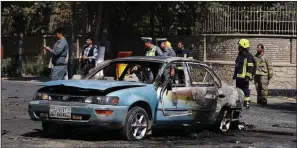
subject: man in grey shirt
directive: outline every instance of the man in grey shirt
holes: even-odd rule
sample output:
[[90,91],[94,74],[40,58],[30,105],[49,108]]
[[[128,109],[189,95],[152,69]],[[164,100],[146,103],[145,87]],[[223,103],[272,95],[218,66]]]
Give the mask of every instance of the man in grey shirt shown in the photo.
[[163,56],[167,56],[176,57],[175,51],[172,49],[171,48],[171,43],[165,40],[163,41],[162,41],[160,46],[162,50],[163,54]]
[[63,29],[60,28],[55,30],[55,35],[58,40],[54,45],[52,48],[45,46],[44,45],[44,49],[52,54],[52,65],[53,65],[51,73],[51,80],[62,80],[66,74],[67,70],[67,55],[69,51],[69,47],[67,42],[65,38],[63,33]]

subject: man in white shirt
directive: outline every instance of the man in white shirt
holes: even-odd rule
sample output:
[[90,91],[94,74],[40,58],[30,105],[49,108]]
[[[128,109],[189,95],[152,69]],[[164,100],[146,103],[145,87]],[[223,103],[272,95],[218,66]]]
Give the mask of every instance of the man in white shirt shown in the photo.
[[82,56],[80,58],[81,67],[83,71],[82,75],[84,76],[88,74],[89,70],[95,67],[96,65],[96,61],[98,57],[98,50],[92,43],[93,39],[89,37],[87,38],[86,39],[86,44],[83,48],[82,52]]

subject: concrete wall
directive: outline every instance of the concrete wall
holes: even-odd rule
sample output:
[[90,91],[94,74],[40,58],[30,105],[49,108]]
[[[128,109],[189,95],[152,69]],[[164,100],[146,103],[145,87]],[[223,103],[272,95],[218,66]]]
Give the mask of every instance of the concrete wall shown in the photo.
[[251,45],[250,52],[254,54],[256,53],[256,46],[260,43],[266,47],[265,52],[271,59],[274,66],[274,75],[269,84],[269,89],[296,89],[296,38],[288,36],[261,36],[253,35],[255,36],[225,35],[207,35],[203,36],[196,36],[189,39],[185,38],[187,41],[188,45],[194,47],[193,51],[194,51],[196,59],[203,60],[204,49],[206,52],[205,56],[207,61],[211,64],[214,70],[218,72],[218,73],[225,82],[232,84],[232,78],[234,71],[235,58],[237,57],[238,52],[237,47],[237,43],[240,38],[245,38],[249,40]]
[[[296,89],[296,67],[282,66],[275,66],[274,69],[274,74],[272,79],[270,80],[269,89]],[[232,78],[234,70],[234,65],[228,64],[212,64],[212,68],[216,71],[221,78],[222,79],[229,84],[232,85],[233,81]]]

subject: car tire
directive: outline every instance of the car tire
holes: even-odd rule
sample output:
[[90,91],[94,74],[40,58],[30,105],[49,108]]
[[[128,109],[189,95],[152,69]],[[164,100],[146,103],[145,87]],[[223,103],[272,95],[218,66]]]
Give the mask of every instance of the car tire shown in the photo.
[[126,140],[132,141],[133,140],[141,140],[145,138],[147,134],[149,127],[149,120],[147,112],[142,108],[137,106],[135,107],[133,107],[127,114],[124,126],[122,129],[122,134]]
[[229,109],[223,109],[219,114],[215,122],[214,127],[216,132],[221,133],[225,133],[229,131],[230,129],[231,131],[231,124],[232,126],[231,118],[232,120],[231,110]]

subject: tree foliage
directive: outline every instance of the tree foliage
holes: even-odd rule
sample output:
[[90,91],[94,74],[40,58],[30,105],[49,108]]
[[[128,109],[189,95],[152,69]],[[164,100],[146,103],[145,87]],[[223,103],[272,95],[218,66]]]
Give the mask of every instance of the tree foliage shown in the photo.
[[[248,2],[186,2],[179,1],[167,2],[127,2],[123,1],[111,2],[82,2],[75,2],[75,8],[76,17],[75,18],[77,23],[76,30],[78,34],[82,34],[84,32],[92,32],[94,37],[102,38],[105,35],[124,35],[132,33],[146,35],[166,35],[180,31],[190,32],[193,27],[202,28],[207,12],[209,8],[219,8],[224,5],[239,6],[259,5],[266,6],[271,6],[270,9],[283,9],[286,7],[294,7],[293,2],[256,2],[252,3]],[[32,35],[51,34],[55,28],[62,27],[67,28],[67,32],[71,34],[71,16],[73,12],[71,6],[74,2],[58,1],[36,1],[30,2],[2,2],[2,19],[1,23],[2,31],[2,35],[11,35],[21,31],[28,35]]]

